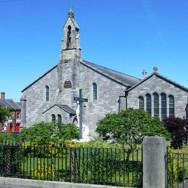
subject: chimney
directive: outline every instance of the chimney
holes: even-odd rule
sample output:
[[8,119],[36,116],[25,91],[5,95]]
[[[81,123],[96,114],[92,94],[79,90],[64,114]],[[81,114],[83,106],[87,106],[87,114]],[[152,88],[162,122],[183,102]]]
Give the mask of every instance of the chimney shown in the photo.
[[5,99],[5,92],[1,92],[1,99]]

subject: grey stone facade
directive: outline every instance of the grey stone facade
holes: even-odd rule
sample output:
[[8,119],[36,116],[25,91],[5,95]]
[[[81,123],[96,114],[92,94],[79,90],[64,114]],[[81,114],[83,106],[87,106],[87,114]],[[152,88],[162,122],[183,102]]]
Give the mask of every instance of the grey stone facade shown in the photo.
[[[84,103],[83,112],[83,123],[89,127],[90,135],[96,135],[95,130],[97,121],[103,118],[108,113],[116,113],[120,110],[126,109],[128,107],[138,108],[138,96],[144,96],[148,91],[151,95],[155,91],[159,93],[164,92],[168,95],[171,94],[175,97],[175,103],[176,107],[175,112],[177,116],[184,117],[185,115],[185,108],[187,101],[187,90],[175,85],[167,80],[162,79],[154,75],[148,78],[144,81],[122,73],[117,72],[107,68],[82,60],[81,55],[80,41],[79,28],[75,20],[72,10],[70,10],[68,16],[68,17],[63,29],[64,35],[62,41],[62,48],[59,62],[50,70],[28,86],[23,90],[22,105],[22,125],[28,127],[34,124],[42,121],[46,121],[48,122],[52,120],[52,113],[57,117],[57,115],[61,115],[63,123],[68,123],[74,122],[76,114],[75,112],[77,105],[73,98],[79,96],[79,89],[83,89],[83,97],[88,99],[88,103]],[[97,89],[96,93],[97,100],[94,98],[93,83],[97,84]],[[46,99],[46,86],[49,86],[49,100]],[[127,91],[129,97],[125,98],[125,91]],[[66,83],[70,83],[67,87]]]
[[165,93],[167,97],[167,116],[169,116],[169,103],[168,96],[172,95],[174,98],[175,105],[174,111],[175,109],[175,116],[183,118],[187,117],[186,116],[186,108],[188,97],[188,92],[186,88],[182,87],[158,74],[159,73],[154,73],[136,86],[130,89],[128,93],[128,107],[131,108],[139,108],[139,96],[143,96],[144,98],[144,107],[146,111],[146,94],[150,94],[151,95],[152,117],[154,114],[154,98],[153,94],[156,93],[159,95],[159,116],[161,119],[161,93]]
[[[116,83],[116,81],[108,78],[96,72],[84,65],[79,62],[76,62],[76,72],[80,73],[76,75],[76,83],[74,87],[70,88],[63,88],[63,85],[66,80],[70,80],[72,84],[73,82],[71,67],[74,62],[68,64],[64,64],[62,71],[62,78],[61,83],[62,89],[60,90],[58,86],[58,68],[56,67],[50,72],[24,91],[23,93],[26,99],[26,127],[30,126],[38,122],[45,121],[51,121],[51,115],[53,114],[57,116],[59,113],[62,117],[64,123],[70,123],[72,119],[69,116],[69,114],[56,107],[49,110],[45,113],[44,112],[49,108],[55,104],[69,105],[71,108],[76,109],[76,104],[73,99],[74,97],[78,96],[80,87],[83,89],[83,97],[88,98],[88,102],[84,104],[83,115],[83,120],[84,124],[88,126],[90,130],[91,135],[95,135],[96,123],[97,121],[105,116],[105,114],[118,112],[119,103],[118,102],[119,96],[123,95],[126,88],[126,86]],[[93,82],[97,84],[97,100],[93,102],[93,93],[92,86]],[[45,102],[45,86],[48,85],[50,89],[50,96],[49,102]],[[70,118],[70,120],[67,119]]]

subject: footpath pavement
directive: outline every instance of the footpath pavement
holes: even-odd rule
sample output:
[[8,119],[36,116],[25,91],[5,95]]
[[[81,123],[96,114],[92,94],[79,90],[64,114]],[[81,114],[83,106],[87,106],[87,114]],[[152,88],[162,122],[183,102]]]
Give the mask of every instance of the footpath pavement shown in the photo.
[[0,185],[0,188],[41,188],[39,187],[30,187],[26,186],[28,187],[24,186],[20,186],[6,185]]

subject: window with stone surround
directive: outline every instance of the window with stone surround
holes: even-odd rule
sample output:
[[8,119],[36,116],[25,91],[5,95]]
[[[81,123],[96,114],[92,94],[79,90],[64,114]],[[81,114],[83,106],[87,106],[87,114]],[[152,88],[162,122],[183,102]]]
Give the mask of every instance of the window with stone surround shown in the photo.
[[92,84],[93,88],[93,100],[96,101],[97,99],[97,84],[95,83]]
[[151,115],[151,107],[152,109],[151,102],[151,95],[150,94],[146,94],[146,112],[150,113],[148,114]]
[[144,97],[143,96],[139,96],[138,100],[139,98],[139,108],[140,110],[144,110]]
[[64,88],[72,88],[72,84],[71,84],[70,80],[66,80],[64,83]]
[[162,120],[166,118],[167,116],[167,102],[166,95],[167,94],[163,93],[161,95],[161,118]]
[[174,96],[170,95],[169,95],[168,99],[169,97],[169,116],[174,116],[175,115],[174,102]]
[[52,122],[55,122],[56,121],[56,117],[53,113],[51,116]]
[[[153,111],[153,116],[158,117],[161,113],[161,120],[165,119],[168,116],[175,116],[175,100],[173,95],[169,95],[168,98],[168,113],[167,110],[167,97],[165,93],[161,93],[159,99],[159,94],[155,92],[154,94],[153,92],[153,98],[151,98],[151,95],[149,93],[145,95],[146,99],[146,110],[151,116],[152,114],[152,109]],[[143,96],[140,96],[138,97],[139,101],[139,109],[143,110],[145,109],[144,98]],[[161,109],[161,111],[158,110]]]
[[46,100],[48,103],[49,99],[49,86],[46,85],[45,87],[46,93]]
[[20,113],[18,111],[17,116],[17,117],[15,118],[20,119]]
[[153,100],[154,108],[154,116],[156,117],[157,116],[158,118],[159,114],[159,95],[156,93],[153,94],[153,98],[154,102]]
[[60,123],[62,123],[62,117],[59,113],[57,116],[59,124]]

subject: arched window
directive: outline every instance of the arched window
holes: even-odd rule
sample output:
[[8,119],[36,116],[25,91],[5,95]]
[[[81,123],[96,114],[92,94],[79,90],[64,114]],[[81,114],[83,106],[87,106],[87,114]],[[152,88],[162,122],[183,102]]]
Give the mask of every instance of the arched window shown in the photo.
[[163,93],[161,95],[161,118],[162,120],[166,118],[167,116],[167,104],[166,95],[167,94]]
[[46,101],[49,101],[49,86],[47,86],[45,87],[46,91]]
[[52,122],[55,122],[56,121],[56,117],[53,113],[51,116],[52,120]]
[[93,100],[97,100],[97,84],[95,83],[92,84],[93,88]]
[[146,94],[146,110],[149,114],[150,116],[151,114],[151,95],[150,94]]
[[144,110],[144,97],[140,96],[139,97],[139,108],[140,110]]
[[59,113],[57,117],[58,117],[58,122],[61,123],[62,123],[62,117]]
[[171,94],[169,97],[169,116],[174,116],[175,115],[174,108],[174,98]]
[[72,88],[72,85],[70,81],[68,80],[67,79],[64,83],[64,88]]
[[156,93],[153,94],[154,99],[153,97],[154,103],[154,116],[159,116],[159,95]]
[[70,48],[71,46],[71,26],[69,24],[68,28],[67,37],[67,48]]

